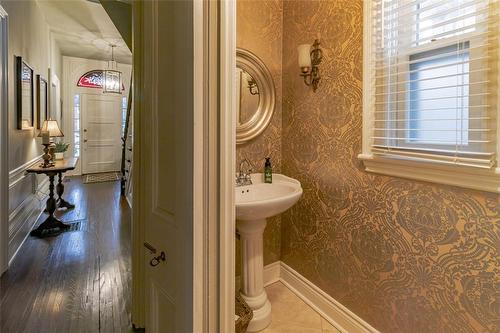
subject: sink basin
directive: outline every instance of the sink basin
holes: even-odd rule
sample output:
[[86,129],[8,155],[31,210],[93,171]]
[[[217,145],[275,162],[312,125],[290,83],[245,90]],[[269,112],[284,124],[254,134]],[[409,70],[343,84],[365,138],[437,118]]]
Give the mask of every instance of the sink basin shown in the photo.
[[241,295],[253,312],[253,317],[248,326],[247,332],[255,332],[265,329],[271,322],[271,305],[264,290],[263,277],[263,234],[267,223],[266,219],[285,211],[294,205],[302,195],[302,189],[299,181],[280,174],[273,174],[273,183],[269,184],[263,182],[263,174],[251,174],[252,185],[235,187],[236,215],[236,227],[240,236],[242,268],[242,274]]
[[235,187],[236,215],[236,220],[255,220],[268,218],[279,214],[285,211],[291,207],[298,201],[302,194],[302,190],[300,182],[296,180],[281,174],[273,174],[273,183],[269,184],[263,182],[263,174],[257,173],[251,175],[253,184],[239,187]]

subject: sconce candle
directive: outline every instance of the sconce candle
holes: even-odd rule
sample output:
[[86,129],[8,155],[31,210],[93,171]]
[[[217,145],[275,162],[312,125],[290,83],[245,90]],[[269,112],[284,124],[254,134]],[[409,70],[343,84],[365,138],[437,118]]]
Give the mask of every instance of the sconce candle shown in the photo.
[[308,44],[303,44],[298,46],[299,60],[299,66],[301,70],[300,74],[304,79],[304,83],[308,86],[312,86],[314,93],[317,89],[320,81],[319,65],[322,59],[322,51],[320,47],[320,43],[317,38],[312,46]]
[[310,53],[311,45],[309,44],[303,44],[298,46],[297,51],[298,49],[298,57],[299,67],[301,67],[302,71],[308,72],[308,71],[311,66],[311,58]]

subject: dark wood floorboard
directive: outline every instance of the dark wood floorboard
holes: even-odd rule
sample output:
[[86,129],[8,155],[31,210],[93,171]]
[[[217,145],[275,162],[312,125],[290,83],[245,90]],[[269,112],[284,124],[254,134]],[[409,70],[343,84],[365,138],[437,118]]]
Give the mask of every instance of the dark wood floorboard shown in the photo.
[[63,333],[96,332],[111,333],[132,332],[130,319],[131,297],[131,212],[126,202],[120,195],[120,182],[83,184],[80,177],[71,177],[69,182],[65,182],[65,199],[76,204],[76,209],[63,213],[58,213],[58,217],[66,222],[81,221],[80,230],[63,233],[57,236],[43,239],[29,237],[21,248],[8,271],[2,276],[0,286],[1,298],[0,305],[1,333],[16,333],[20,332],[33,333]]

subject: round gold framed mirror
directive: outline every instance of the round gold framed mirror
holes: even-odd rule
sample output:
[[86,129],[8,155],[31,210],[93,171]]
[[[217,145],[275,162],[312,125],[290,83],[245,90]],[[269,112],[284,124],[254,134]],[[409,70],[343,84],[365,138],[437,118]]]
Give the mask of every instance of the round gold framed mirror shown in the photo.
[[251,52],[244,49],[238,48],[236,56],[236,93],[237,105],[236,116],[237,120],[236,133],[236,144],[242,144],[248,142],[263,132],[269,124],[275,109],[275,89],[271,74],[261,59]]

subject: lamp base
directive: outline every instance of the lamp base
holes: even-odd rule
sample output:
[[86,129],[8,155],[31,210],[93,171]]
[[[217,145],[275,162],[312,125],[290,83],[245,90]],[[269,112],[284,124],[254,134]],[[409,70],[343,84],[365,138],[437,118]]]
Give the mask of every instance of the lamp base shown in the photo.
[[55,165],[52,161],[51,163],[52,158],[50,154],[49,153],[49,146],[52,144],[48,143],[50,144],[43,144],[44,148],[44,154],[42,155],[43,163],[39,166],[43,168],[48,168],[53,166]]

